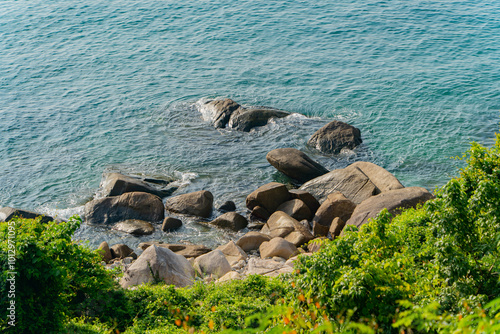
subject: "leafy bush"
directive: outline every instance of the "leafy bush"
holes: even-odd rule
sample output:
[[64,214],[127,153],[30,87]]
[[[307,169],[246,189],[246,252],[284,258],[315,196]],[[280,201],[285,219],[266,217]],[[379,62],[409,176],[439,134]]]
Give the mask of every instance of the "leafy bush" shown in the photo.
[[16,313],[16,327],[7,324],[5,311],[9,302],[6,284],[2,285],[0,304],[1,325],[2,330],[23,333],[60,332],[64,318],[78,316],[97,317],[106,322],[113,323],[118,318],[124,319],[128,313],[124,295],[110,274],[101,264],[101,258],[97,253],[72,241],[71,237],[82,221],[74,217],[67,222],[42,224],[39,219],[15,219],[0,225],[0,249],[2,253],[0,260],[3,282],[9,274],[9,266],[7,254],[9,246],[8,234],[10,226],[15,226],[15,239],[16,259],[15,263]]

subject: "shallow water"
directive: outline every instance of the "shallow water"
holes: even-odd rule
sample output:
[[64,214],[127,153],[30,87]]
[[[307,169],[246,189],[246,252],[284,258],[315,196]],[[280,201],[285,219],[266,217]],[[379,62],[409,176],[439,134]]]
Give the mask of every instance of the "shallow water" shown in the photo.
[[[0,6],[0,125],[0,205],[24,208],[66,217],[81,210],[81,206],[95,195],[103,171],[118,171],[136,175],[185,177],[183,192],[206,189],[214,193],[217,205],[231,198],[243,213],[245,196],[261,184],[284,179],[265,161],[266,152],[278,147],[300,148],[330,169],[341,168],[354,161],[366,160],[379,164],[395,174],[407,186],[421,186],[432,189],[445,183],[462,164],[449,158],[465,152],[471,140],[490,145],[498,128],[500,104],[500,3],[493,1],[336,1],[295,2],[281,1],[201,1],[193,2],[112,0],[48,2],[34,1],[1,1]],[[290,111],[295,115],[248,133],[214,129],[204,121],[194,105],[202,98],[229,97],[245,105],[264,105]],[[304,145],[313,132],[334,118],[360,127],[364,143],[358,149],[331,158],[312,152]],[[201,228],[193,222],[177,233],[154,235],[169,240],[191,240],[214,245],[229,236],[218,230]],[[78,236],[94,245],[105,238],[120,239],[122,234],[106,235],[84,226]]]

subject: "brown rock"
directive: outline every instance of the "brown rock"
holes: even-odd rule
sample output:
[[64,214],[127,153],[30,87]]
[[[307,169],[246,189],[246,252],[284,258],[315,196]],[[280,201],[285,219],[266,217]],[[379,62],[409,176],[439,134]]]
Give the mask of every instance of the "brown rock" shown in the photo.
[[238,231],[245,228],[248,224],[248,222],[246,218],[235,212],[227,212],[218,217],[210,223],[219,227],[224,228],[230,229],[234,231]]
[[423,188],[419,187],[409,187],[406,188],[391,190],[370,198],[364,201],[356,207],[350,219],[346,223],[346,225],[353,225],[359,227],[367,222],[368,219],[376,217],[385,207],[391,214],[396,215],[400,213],[404,209],[414,207],[419,203],[423,203],[435,197],[430,192]]
[[261,232],[256,232],[252,231],[247,233],[239,239],[236,243],[237,246],[242,247],[240,248],[246,252],[247,252],[251,250],[257,250],[263,242],[272,240],[271,239],[271,237],[265,234],[259,233]]
[[[100,186],[102,188],[103,196],[107,197],[112,196],[118,196],[128,192],[143,192],[152,194],[162,198],[170,195],[178,188],[176,187],[168,186],[162,189],[155,187],[143,180],[118,173],[108,173],[103,176]],[[166,180],[165,183],[169,184]]]
[[276,210],[279,205],[290,199],[290,195],[285,185],[280,183],[272,182],[267,184],[260,187],[247,196],[246,201],[246,205],[248,209],[252,210],[254,207],[259,206],[263,207],[267,212],[272,213]]
[[362,171],[379,190],[381,192],[398,189],[405,188],[396,177],[385,169],[375,164],[368,162],[359,161],[352,164],[348,167],[357,168]]
[[154,226],[150,223],[145,221],[133,219],[122,221],[114,225],[112,229],[116,230],[135,235],[148,235],[154,233]]
[[133,253],[133,250],[131,248],[124,244],[116,244],[112,246],[110,250],[113,258],[117,258],[122,259],[128,256]]
[[313,223],[315,222],[324,226],[330,227],[332,222],[335,217],[339,217],[345,222],[350,218],[352,213],[356,207],[354,203],[346,198],[343,194],[337,191],[329,195],[320,207],[316,213],[313,219]]
[[257,205],[253,208],[251,213],[251,217],[266,221],[269,219],[270,215],[270,214],[267,210],[262,207]]
[[228,127],[237,130],[247,132],[253,128],[266,125],[270,119],[275,118],[281,118],[285,117],[289,115],[289,113],[275,109],[263,109],[243,108],[241,107],[232,113],[231,117],[228,123]]
[[280,205],[275,211],[281,211],[287,214],[293,218],[299,221],[304,220],[311,220],[312,216],[311,212],[308,206],[302,201],[298,199],[294,199],[287,201]]
[[281,211],[277,211],[273,213],[262,230],[261,229],[261,233],[269,234],[272,237],[284,237],[290,233],[295,230],[295,226],[300,223],[299,222],[285,213]]
[[220,246],[215,249],[222,251],[230,265],[232,266],[242,260],[246,260],[247,259],[247,255],[243,250],[242,248],[237,245],[234,241],[230,241],[225,245]]
[[208,191],[203,190],[168,198],[165,204],[165,207],[167,211],[207,218],[211,215],[213,207],[213,195]]
[[289,242],[282,238],[277,237],[270,240],[272,241],[262,243],[259,248],[260,254],[262,259],[273,257],[277,256],[286,259],[297,254],[298,252],[297,248],[293,243]]
[[341,218],[337,217],[335,218],[334,218],[330,226],[329,232],[333,240],[336,236],[337,238],[341,233],[346,223]]
[[162,201],[158,196],[142,192],[129,192],[122,195],[113,197],[108,197],[91,201],[85,205],[85,218],[88,224],[111,224],[130,219],[145,220],[143,221],[156,222],[161,221],[164,217],[164,209]]
[[339,153],[344,148],[353,149],[357,146],[362,143],[360,130],[346,123],[338,121],[332,121],[314,133],[312,137],[309,140],[307,144],[323,153],[332,154]]
[[290,196],[291,194],[292,199],[298,199],[302,201],[307,205],[310,210],[312,215],[314,215],[319,207],[320,207],[320,204],[316,198],[308,192],[304,190],[296,189],[291,189],[293,190],[289,190]]
[[304,153],[294,148],[279,148],[281,149],[276,149],[269,152],[266,157],[269,163],[279,171],[293,179],[303,183],[324,174],[329,171]]
[[327,236],[329,231],[329,226],[325,226],[320,224],[317,222],[313,222],[313,233],[315,237],[318,237]]
[[34,219],[41,216],[41,223],[47,223],[55,220],[54,219],[54,218],[37,213],[25,210],[12,208],[10,207],[4,207],[0,209],[0,222],[6,222],[11,220],[12,218],[17,217],[28,219]]
[[186,258],[195,258],[211,251],[211,249],[206,247],[202,245],[196,245],[174,244],[166,244],[153,241],[148,242],[144,242],[140,243],[138,247],[144,250],[153,245],[160,247],[169,249],[175,253],[183,256]]
[[182,221],[179,219],[171,217],[166,217],[163,222],[162,227],[162,231],[167,232],[167,231],[171,231],[180,228],[182,225]]
[[216,276],[218,278],[223,277],[227,273],[231,271],[232,269],[229,263],[224,255],[221,250],[217,249],[210,252],[200,256],[195,259],[193,267],[199,272],[203,274]]
[[102,256],[103,260],[107,263],[109,263],[113,257],[112,256],[108,243],[105,241],[103,241],[99,246],[97,252]]

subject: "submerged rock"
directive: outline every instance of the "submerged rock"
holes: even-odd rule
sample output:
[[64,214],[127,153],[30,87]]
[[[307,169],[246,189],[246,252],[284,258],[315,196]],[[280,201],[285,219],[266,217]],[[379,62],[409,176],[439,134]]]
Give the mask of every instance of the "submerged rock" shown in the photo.
[[225,201],[218,209],[219,211],[223,213],[228,212],[232,212],[236,210],[236,206],[234,202],[232,201]]
[[201,190],[196,192],[180,195],[167,199],[165,206],[166,210],[172,212],[196,216],[206,218],[210,217],[213,207],[213,196],[211,192],[205,190]]
[[182,227],[182,221],[179,219],[171,217],[166,217],[163,222],[162,227],[162,231],[167,232],[167,231],[171,231],[179,228]]
[[154,226],[150,223],[145,221],[133,219],[122,221],[114,225],[113,229],[127,233],[135,235],[148,235],[154,233]]
[[[108,173],[103,176],[100,186],[105,197],[122,195],[122,194],[130,192],[143,192],[152,194],[162,198],[171,195],[178,187],[159,188],[152,186],[150,183],[158,184],[159,182],[153,179],[146,179],[142,180],[134,177],[128,176],[118,173]],[[151,181],[148,184],[145,180]],[[168,180],[164,182],[168,184]]]
[[307,144],[323,153],[330,154],[335,154],[340,152],[343,148],[352,149],[362,143],[360,130],[346,123],[338,121],[332,121],[315,132],[309,140]]
[[247,219],[241,215],[235,212],[227,212],[218,217],[214,220],[209,223],[222,228],[230,229],[234,231],[238,231],[247,227],[248,223]]
[[276,149],[269,152],[266,157],[269,163],[279,171],[293,179],[303,183],[322,175],[328,173],[328,170],[305,154],[305,153],[293,148],[279,148],[281,149]]
[[110,197],[94,200],[86,204],[84,211],[85,219],[88,224],[111,224],[130,219],[134,219],[152,222],[158,222],[164,219],[164,209],[162,201],[158,196],[142,192],[130,192],[119,196]]
[[41,223],[46,223],[56,220],[52,217],[48,216],[38,213],[30,211],[20,209],[16,209],[11,207],[4,207],[0,209],[0,222],[6,222],[11,220],[12,218],[16,217],[30,219],[34,219],[41,216]]

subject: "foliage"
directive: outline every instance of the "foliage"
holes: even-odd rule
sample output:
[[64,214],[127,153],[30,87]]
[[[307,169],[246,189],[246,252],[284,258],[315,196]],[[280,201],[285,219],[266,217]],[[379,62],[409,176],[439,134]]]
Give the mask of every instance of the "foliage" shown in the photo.
[[128,304],[124,302],[124,293],[116,288],[116,283],[111,275],[101,264],[101,257],[95,252],[74,242],[71,238],[74,232],[80,226],[81,220],[73,217],[67,222],[42,224],[39,219],[34,220],[16,218],[0,225],[0,240],[2,277],[4,283],[9,271],[9,264],[6,255],[9,247],[8,226],[15,226],[15,241],[16,259],[15,263],[16,313],[16,327],[7,325],[5,310],[8,302],[6,290],[8,285],[3,285],[0,298],[1,312],[0,326],[6,331],[29,333],[56,332],[61,330],[61,325],[67,316],[73,317],[80,316],[100,317],[102,321],[113,323],[118,318],[124,319],[127,311],[121,309]]

